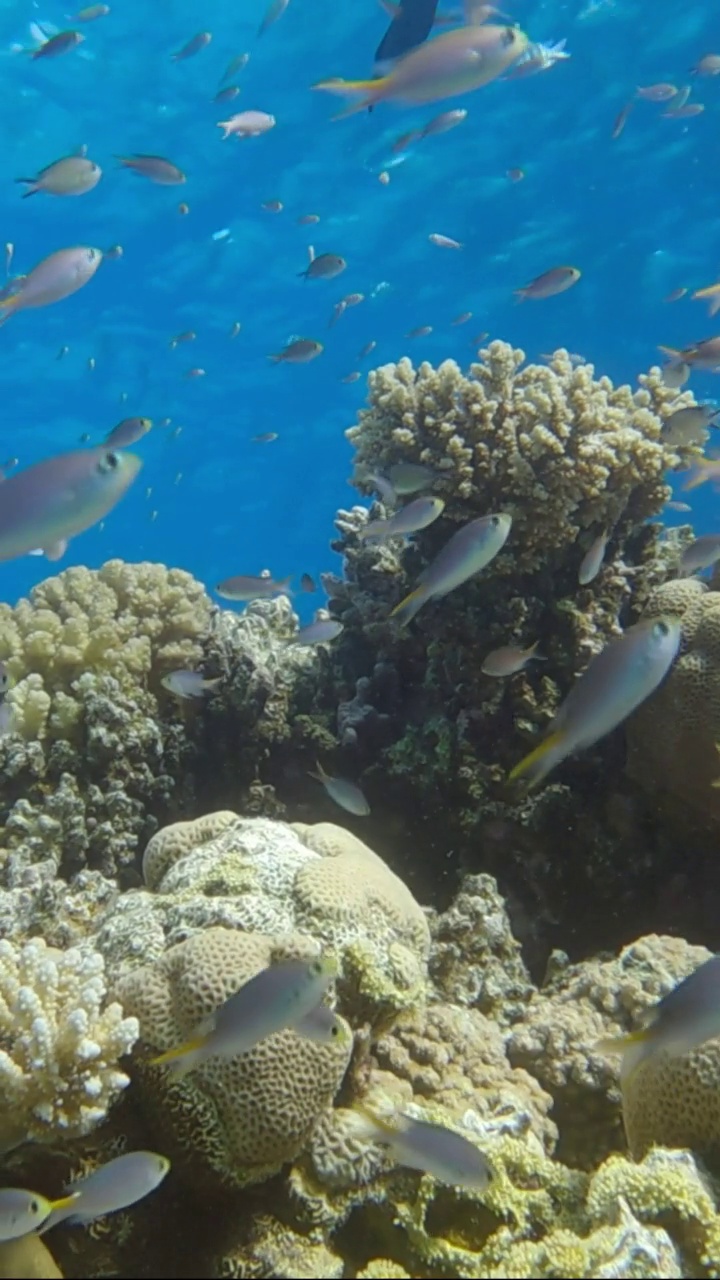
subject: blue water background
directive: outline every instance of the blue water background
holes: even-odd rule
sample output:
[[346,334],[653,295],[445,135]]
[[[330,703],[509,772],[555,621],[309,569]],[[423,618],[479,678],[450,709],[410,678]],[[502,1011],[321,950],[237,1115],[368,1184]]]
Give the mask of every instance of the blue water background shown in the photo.
[[[507,2],[507,9],[533,40],[567,40],[572,59],[530,79],[496,83],[460,99],[413,110],[386,106],[333,123],[342,100],[309,90],[313,82],[329,76],[366,77],[388,19],[375,0],[291,0],[287,13],[259,40],[256,34],[267,0],[171,0],[114,2],[110,16],[83,28],[86,44],[54,61],[34,61],[11,47],[30,44],[30,21],[67,26],[68,7],[58,3],[3,3],[0,13],[0,108],[5,127],[0,155],[0,238],[15,243],[15,270],[26,271],[49,252],[72,244],[123,245],[123,259],[105,262],[89,286],[56,306],[15,316],[0,331],[0,456],[18,455],[22,465],[76,445],[84,432],[97,443],[119,419],[133,413],[174,420],[172,428],[154,430],[138,447],[146,462],[141,478],[104,525],[75,539],[61,565],[144,558],[186,568],[210,586],[223,576],[270,569],[277,577],[338,566],[329,548],[335,510],[356,500],[347,483],[352,454],[343,434],[364,402],[366,369],[408,354],[414,359],[471,361],[481,330],[519,345],[533,358],[560,345],[584,355],[615,380],[632,380],[657,359],[657,343],[680,345],[720,332],[698,301],[664,302],[671,290],[709,285],[720,272],[719,141],[720,77],[688,80],[688,70],[703,54],[720,51],[720,7],[705,0],[615,0],[615,4]],[[78,199],[22,198],[14,182],[84,144],[105,175],[96,190]],[[689,83],[707,110],[694,120],[663,120],[660,106],[638,102],[620,139],[611,140],[613,121],[638,84]],[[468,119],[452,133],[426,140],[392,168],[389,186],[378,183],[397,136],[455,105],[468,108]],[[159,188],[117,167],[112,156],[137,151],[163,154],[188,172],[186,187]],[[512,290],[561,262],[581,267],[583,280],[568,294],[518,306]],[[262,138],[223,141],[215,122],[250,107],[274,113],[278,127]],[[28,557],[0,566],[0,597],[11,602],[56,568]],[[324,355],[308,366],[274,366],[267,360],[295,334],[324,341]],[[309,245],[346,256],[349,269],[335,281],[300,280]],[[251,54],[234,103],[212,102],[228,60],[244,50]],[[168,56],[202,28],[213,32],[213,43],[192,60],[174,64]],[[697,529],[712,531],[717,498],[708,486],[692,500]],[[333,304],[355,290],[367,298],[328,329]],[[689,384],[700,399],[720,394],[717,376],[698,373]],[[427,241],[433,231],[462,240],[463,252],[436,249]],[[197,341],[170,350],[172,335],[195,329]],[[273,444],[252,444],[253,434],[279,432]],[[409,329],[432,324],[428,337],[407,339]],[[280,215],[260,208],[272,198],[284,201]],[[357,353],[372,338],[378,349],[362,362]],[[296,224],[307,212],[321,215],[316,227]],[[468,309],[474,319],[459,328],[450,321]],[[507,169],[523,168],[524,182],[508,181]],[[364,377],[351,385],[341,379],[358,368]],[[204,379],[186,378],[193,366],[207,370]],[[315,600],[300,599],[306,616]]]

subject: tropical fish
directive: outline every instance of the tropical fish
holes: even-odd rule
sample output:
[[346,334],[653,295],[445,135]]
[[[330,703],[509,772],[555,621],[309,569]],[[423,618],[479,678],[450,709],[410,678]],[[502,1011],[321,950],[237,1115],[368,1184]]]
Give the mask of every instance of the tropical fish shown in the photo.
[[562,38],[560,42],[530,43],[514,67],[509,70],[505,78],[509,80],[526,77],[551,68],[557,61],[569,59],[571,55],[565,50],[566,40]]
[[382,101],[390,101],[408,105],[428,103],[475,90],[500,76],[528,47],[528,37],[517,28],[485,25],[462,28],[442,34],[408,53],[397,62],[386,76],[373,80],[350,81],[339,79],[321,81],[312,88],[343,96],[362,95],[360,101],[342,114],[349,115]]
[[361,789],[353,782],[345,779],[334,777],[326,773],[319,762],[316,762],[316,772],[308,771],[311,776],[321,782],[327,794],[339,807],[356,816],[367,816],[370,812],[370,807]]
[[256,110],[246,110],[231,117],[226,121],[218,122],[217,127],[224,129],[223,140],[231,136],[246,137],[253,137],[262,135],[272,129],[276,123],[275,117],[268,113]]
[[222,683],[223,676],[210,679],[204,678],[201,673],[187,670],[178,670],[165,675],[160,682],[168,691],[181,698],[189,699],[207,696],[213,690]]
[[375,54],[375,65],[377,69],[383,69],[422,44],[427,38],[435,24],[438,0],[405,0],[398,5],[392,5],[389,11],[392,21]]
[[330,642],[338,637],[344,629],[343,624],[336,620],[328,618],[320,618],[300,629],[292,639],[290,643],[300,645],[312,645]]
[[662,427],[662,437],[665,442],[673,446],[697,443],[701,433],[713,424],[720,414],[720,410],[714,406],[707,404],[701,404],[684,407],[674,411],[664,420]]
[[383,541],[396,536],[405,536],[421,531],[437,520],[444,510],[445,504],[443,499],[436,497],[423,497],[413,501],[387,519],[371,521],[358,531],[359,540],[373,539]]
[[408,496],[432,484],[437,478],[437,472],[425,464],[409,462],[402,462],[391,465],[388,470],[387,476],[396,494],[403,496]]
[[91,22],[108,15],[111,11],[110,6],[104,3],[98,3],[86,7],[80,10],[75,16],[74,20],[82,22]]
[[402,626],[407,625],[428,600],[443,597],[474,576],[490,563],[504,546],[512,525],[512,517],[504,512],[483,517],[470,522],[458,530],[443,547],[421,576],[420,585],[399,603],[391,612],[390,617],[397,617]]
[[223,598],[236,602],[247,602],[256,599],[269,599],[278,594],[288,593],[292,575],[276,582],[270,575],[250,576],[237,575],[224,580],[215,587],[215,592]]
[[46,459],[8,477],[2,482],[2,501],[0,505],[0,561],[6,561],[29,553],[38,548],[50,559],[59,559],[65,551],[68,540],[102,520],[122,497],[136,477],[142,465],[141,459],[130,453],[115,453],[104,446],[73,451]]
[[597,1050],[610,1053],[619,1052],[623,1054],[621,1074],[624,1081],[644,1062],[665,1053],[673,1057],[685,1055],[707,1041],[720,1035],[720,956],[714,955],[675,987],[648,1012],[643,1028],[626,1036],[601,1040],[596,1046]]
[[87,193],[96,186],[103,174],[99,166],[82,155],[71,155],[54,162],[43,169],[33,178],[17,178],[15,182],[26,184],[29,189],[22,193],[24,199],[41,192],[57,196],[77,196]]
[[578,678],[556,715],[547,738],[511,771],[510,780],[525,778],[531,787],[536,785],[554,768],[571,754],[591,746],[611,732],[651,695],[665,677],[676,657],[681,641],[681,623],[676,617],[643,620],[608,643],[591,661],[584,673]]
[[571,266],[563,266],[550,269],[534,279],[527,285],[514,291],[521,300],[528,299],[545,299],[565,291],[577,283],[581,276],[580,270]]
[[458,241],[439,233],[432,233],[427,237],[431,243],[438,247],[457,249],[463,249],[462,243]]
[[152,419],[139,417],[131,417],[123,420],[110,431],[104,441],[105,445],[111,448],[124,448],[129,447],[136,443],[152,429]]
[[170,161],[160,156],[148,154],[134,154],[127,156],[115,156],[121,165],[132,170],[139,175],[159,185],[167,186],[172,185],[180,185],[186,182],[186,176],[180,168]]
[[662,345],[658,348],[665,354],[669,355],[674,363],[680,362],[697,369],[714,370],[720,368],[720,336],[700,341],[685,348],[679,349],[670,348]]
[[309,246],[308,250],[309,260],[308,267],[297,274],[307,280],[324,279],[333,279],[344,271],[347,266],[346,260],[339,255],[331,253],[326,253],[316,256],[313,247]]
[[206,31],[202,31],[194,36],[178,51],[170,55],[172,61],[178,62],[194,56],[198,53],[210,43],[212,39],[212,34]]
[[98,1218],[129,1207],[153,1192],[165,1178],[170,1168],[170,1162],[165,1156],[149,1151],[133,1151],[118,1156],[68,1187],[67,1203],[53,1210],[42,1226],[41,1235],[63,1221],[71,1225],[86,1225]]
[[189,1040],[160,1054],[151,1060],[152,1065],[166,1065],[180,1077],[213,1057],[232,1058],[246,1053],[272,1034],[290,1028],[310,1039],[317,1035],[318,1022],[312,1016],[338,971],[337,963],[327,956],[312,960],[287,960],[266,967],[247,982],[214,1012]]
[[526,649],[516,646],[502,646],[488,654],[481,666],[481,671],[487,675],[499,678],[507,677],[520,672],[533,660],[542,661],[547,660],[536,652],[540,642],[538,641]]
[[446,1184],[465,1187],[481,1192],[487,1188],[492,1178],[492,1171],[484,1154],[468,1139],[446,1126],[398,1114],[390,1118],[382,1117],[357,1102],[354,1107],[358,1130],[374,1141],[387,1147],[398,1164],[431,1175]]
[[268,7],[258,28],[257,35],[261,36],[282,17],[288,6],[290,0],[272,0]]
[[19,1188],[7,1187],[0,1190],[0,1243],[13,1240],[37,1231],[53,1211],[62,1209],[76,1201],[76,1196],[72,1195],[52,1200],[31,1191]]
[[690,74],[701,76],[713,76],[720,75],[720,54],[707,54],[700,58],[691,70]]
[[720,535],[710,535],[701,536],[695,539],[683,552],[680,560],[679,571],[680,576],[685,576],[709,568],[720,560]]
[[580,585],[588,585],[596,578],[602,567],[608,542],[611,535],[610,530],[603,530],[595,539],[583,558],[578,571],[578,581]]
[[85,246],[57,250],[41,261],[26,275],[13,282],[11,291],[0,297],[0,323],[4,323],[12,314],[22,310],[42,307],[61,301],[86,285],[94,275],[102,261],[103,255],[99,249]]
[[421,132],[421,137],[425,138],[438,135],[447,132],[456,127],[466,119],[468,114],[467,109],[461,108],[457,108],[442,113],[431,120],[428,124],[424,126]]
[[268,358],[276,363],[282,363],[303,364],[308,363],[321,354],[324,348],[322,343],[309,339],[299,338],[292,341],[284,348],[280,352],[271,354]]
[[31,57],[35,60],[43,58],[52,58],[68,52],[76,47],[85,40],[84,35],[74,30],[68,30],[54,34],[47,39],[37,48],[31,52]]
[[304,573],[301,576],[300,582],[302,591],[308,593],[313,593],[317,590],[317,586],[314,580],[310,574]]

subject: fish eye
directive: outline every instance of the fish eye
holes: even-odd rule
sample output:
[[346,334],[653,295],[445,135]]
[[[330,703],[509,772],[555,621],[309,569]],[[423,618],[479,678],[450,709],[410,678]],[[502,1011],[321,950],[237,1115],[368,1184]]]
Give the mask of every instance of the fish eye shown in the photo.
[[39,1202],[36,1200],[32,1200],[30,1203],[30,1209],[31,1213],[35,1214],[39,1213],[40,1209]]
[[491,518],[491,523],[493,527],[498,527],[500,521],[498,516],[494,516],[492,517]]
[[506,27],[502,39],[503,46],[507,47],[515,42],[516,36],[516,30],[512,27]]
[[323,970],[323,966],[321,960],[317,959],[311,963],[309,971],[312,976],[317,976],[321,974]]
[[115,470],[119,465],[119,458],[117,453],[111,452],[107,452],[99,462],[97,470],[102,474],[108,474]]
[[667,622],[660,620],[655,624],[654,631],[656,638],[663,638],[669,635],[670,631],[670,628]]

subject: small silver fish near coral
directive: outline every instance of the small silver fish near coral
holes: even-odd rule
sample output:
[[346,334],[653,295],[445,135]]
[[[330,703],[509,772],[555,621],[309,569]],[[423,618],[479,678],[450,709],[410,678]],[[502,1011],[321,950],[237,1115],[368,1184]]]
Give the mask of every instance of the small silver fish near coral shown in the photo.
[[387,477],[397,495],[408,496],[430,486],[437,479],[437,473],[431,468],[421,463],[403,462],[392,465],[388,470]]
[[481,666],[482,672],[487,675],[500,678],[509,676],[521,672],[531,660],[544,661],[547,660],[536,652],[540,642],[538,640],[528,648],[524,649],[517,646],[502,646],[488,654]]
[[326,773],[319,762],[316,762],[316,771],[308,771],[310,775],[321,783],[329,797],[340,807],[355,816],[368,816],[370,812],[370,807],[361,789],[352,781],[332,776]]
[[186,1042],[170,1049],[151,1060],[151,1064],[167,1066],[178,1078],[214,1057],[231,1058],[246,1053],[271,1034],[290,1028],[309,1039],[328,1041],[335,1038],[334,1024],[315,1014],[332,980],[337,976],[338,968],[334,960],[326,956],[311,960],[287,960],[266,967],[247,982],[215,1011]]
[[683,551],[680,561],[679,570],[679,576],[685,576],[712,567],[720,558],[720,535],[709,534],[698,537]]
[[492,1172],[486,1157],[468,1138],[443,1125],[398,1114],[390,1118],[378,1115],[361,1104],[356,1104],[354,1110],[358,1131],[370,1139],[387,1147],[398,1164],[432,1176],[449,1185],[460,1186],[477,1191],[484,1191],[491,1181]]
[[477,519],[466,524],[453,535],[422,574],[420,584],[391,611],[390,617],[397,617],[401,625],[407,625],[427,601],[445,596],[485,568],[502,549],[510,533],[512,518],[508,513],[499,513]]
[[708,1040],[720,1035],[720,956],[714,955],[680,983],[657,1003],[648,1013],[643,1028],[626,1036],[601,1040],[596,1047],[600,1052],[623,1053],[621,1075],[624,1080],[643,1062],[661,1053],[678,1056],[688,1053]]
[[32,1232],[36,1232],[54,1210],[59,1210],[75,1202],[77,1197],[73,1195],[52,1200],[26,1189],[7,1187],[0,1190],[0,1243],[20,1238]]
[[177,670],[164,676],[161,681],[163,687],[176,696],[185,699],[200,698],[206,696],[222,682],[222,676],[211,679],[204,678],[201,673],[185,670]]
[[215,587],[215,592],[223,598],[236,602],[247,602],[257,599],[269,599],[278,594],[289,593],[289,586],[292,580],[292,576],[276,581],[269,575],[261,575],[256,576],[238,575],[224,580]]
[[665,419],[662,426],[662,440],[671,445],[695,444],[700,442],[700,433],[712,425],[716,425],[716,420],[720,411],[714,406],[707,404],[684,407],[676,410]]
[[384,541],[393,537],[404,537],[420,531],[428,527],[442,514],[445,506],[444,500],[438,497],[424,497],[412,501],[389,518],[371,521],[357,532],[360,540],[371,540]]
[[580,585],[588,585],[596,578],[602,567],[610,534],[609,530],[603,530],[595,539],[583,558],[578,573],[578,581]]
[[678,653],[682,632],[680,619],[672,617],[643,620],[607,644],[592,660],[573,686],[554,719],[547,738],[511,771],[510,781],[525,777],[530,787],[537,785],[550,771],[574,752],[592,746],[616,728],[651,695],[666,676]]
[[64,1220],[70,1225],[87,1225],[97,1218],[128,1208],[154,1191],[165,1178],[170,1168],[170,1162],[165,1156],[149,1151],[134,1151],[125,1153],[101,1166],[91,1174],[68,1187],[67,1203],[53,1210],[42,1226],[41,1235]]
[[299,630],[289,643],[301,645],[312,645],[328,643],[337,638],[344,629],[343,624],[332,618],[319,618]]

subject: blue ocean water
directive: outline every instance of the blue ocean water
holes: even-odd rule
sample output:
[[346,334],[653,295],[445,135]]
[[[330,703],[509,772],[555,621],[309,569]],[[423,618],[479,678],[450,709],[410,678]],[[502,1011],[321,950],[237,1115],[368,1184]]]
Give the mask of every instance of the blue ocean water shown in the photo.
[[[1,454],[28,463],[75,446],[86,433],[97,444],[119,419],[134,413],[171,421],[136,446],[146,462],[141,477],[104,524],[75,539],[61,564],[148,559],[186,568],[206,583],[267,568],[277,577],[338,567],[329,548],[335,511],[357,499],[347,483],[352,454],[343,434],[364,402],[366,369],[408,354],[414,359],[471,361],[480,331],[509,340],[534,358],[561,345],[584,355],[615,380],[631,380],[657,360],[659,342],[678,347],[720,331],[689,293],[716,280],[720,234],[717,175],[720,77],[689,76],[700,56],[720,51],[720,12],[714,4],[652,0],[509,0],[503,7],[534,41],[566,40],[570,58],[531,78],[493,83],[472,94],[417,109],[386,105],[334,122],[342,100],[309,90],[314,82],[332,76],[366,78],[389,17],[375,0],[292,0],[279,22],[257,37],[268,0],[112,2],[110,15],[83,27],[85,43],[57,59],[31,60],[33,22],[47,31],[72,26],[63,0],[13,0],[0,8],[0,108],[5,125],[0,162],[1,239],[14,245],[13,271],[25,272],[50,252],[70,245],[123,246],[123,258],[106,261],[88,286],[59,304],[13,316],[0,331]],[[96,189],[80,198],[22,197],[14,181],[83,146],[105,173]],[[689,84],[706,111],[689,119],[664,119],[661,105],[637,101],[619,138],[612,140],[614,120],[640,84]],[[542,302],[518,304],[512,291],[560,262],[579,266],[583,278],[573,290]],[[117,166],[114,155],[160,153],[188,173],[184,187],[158,187]],[[401,153],[392,152],[396,137],[456,105],[468,108],[463,126]],[[11,602],[56,568],[29,557],[0,566],[0,597]],[[247,108],[273,113],[278,125],[263,137],[222,141],[216,122]],[[324,353],[310,365],[273,365],[267,358],[296,334],[324,342]],[[304,281],[308,245],[346,257],[348,269],[337,280]],[[234,103],[213,102],[229,59],[248,52]],[[696,529],[713,531],[715,494],[706,486],[692,500]],[[174,63],[169,56],[201,29],[212,32],[212,42],[193,59]],[[689,383],[699,400],[717,394],[717,375],[698,372]],[[334,304],[353,291],[366,298],[328,328]],[[462,252],[436,248],[427,239],[434,232],[462,241]],[[196,341],[170,349],[170,338],[184,330],[196,331]],[[273,443],[252,443],[253,435],[278,432]],[[433,326],[426,338],[404,336],[419,326]],[[690,290],[679,302],[663,300],[681,286]],[[474,317],[463,327],[450,322],[465,310]],[[371,357],[357,355],[371,339],[378,343]],[[271,200],[283,201],[280,214],[261,208]],[[309,212],[320,216],[313,226],[297,222]],[[519,183],[506,177],[514,167],[525,171]]]

